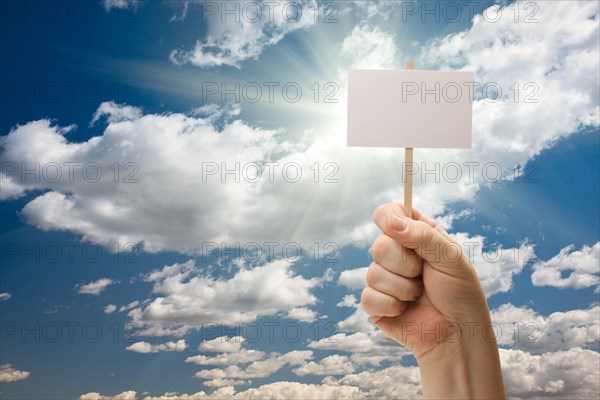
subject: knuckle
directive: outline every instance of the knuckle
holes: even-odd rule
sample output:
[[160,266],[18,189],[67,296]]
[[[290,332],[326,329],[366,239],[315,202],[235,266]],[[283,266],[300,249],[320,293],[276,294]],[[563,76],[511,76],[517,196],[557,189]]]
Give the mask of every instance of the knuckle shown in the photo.
[[433,229],[428,225],[422,222],[419,223],[420,228],[419,239],[420,243],[430,243],[433,237]]
[[373,289],[367,287],[367,288],[363,289],[360,302],[364,310],[368,313],[373,310],[372,309],[372,297],[371,290]]
[[387,253],[388,251],[387,242],[384,235],[380,235],[373,243],[371,248],[371,252],[372,258],[376,261],[381,261]]
[[399,307],[399,301],[396,299],[390,296],[385,299],[385,306],[384,304],[385,309],[388,313],[392,314],[398,311]]
[[378,272],[377,269],[377,264],[374,263],[373,262],[367,271],[366,277],[365,279],[368,286],[372,286],[376,283],[377,279]]
[[406,270],[405,275],[405,276],[410,278],[414,278],[420,275],[421,271],[421,266],[420,262],[417,260],[415,261],[410,263]]
[[375,209],[372,215],[372,219],[375,221],[377,220],[379,216],[383,213],[384,207],[385,209],[386,204],[382,204]]

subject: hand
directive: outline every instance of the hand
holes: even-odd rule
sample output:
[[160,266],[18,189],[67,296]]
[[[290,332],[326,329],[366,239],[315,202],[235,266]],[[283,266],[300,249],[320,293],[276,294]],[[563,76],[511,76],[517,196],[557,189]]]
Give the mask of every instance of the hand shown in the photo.
[[[411,350],[417,359],[422,373],[424,393],[434,396],[453,397],[446,386],[455,384],[457,378],[467,391],[455,392],[457,398],[464,396],[471,397],[474,392],[490,398],[504,398],[497,346],[490,324],[489,312],[485,296],[474,268],[460,246],[434,221],[413,210],[413,220],[407,217],[401,204],[385,204],[376,209],[373,216],[375,223],[384,232],[374,242],[371,250],[374,261],[368,269],[366,280],[368,285],[363,291],[361,302],[364,309],[371,317],[374,324],[388,336]],[[477,387],[471,387],[469,373],[488,375],[492,384],[488,383],[489,390],[479,391]],[[444,383],[438,375],[445,363],[450,362],[449,368],[460,368],[460,363],[464,363],[463,375],[453,378],[444,370],[445,377],[451,379]],[[481,363],[487,372],[478,371],[475,367]],[[481,357],[483,362],[469,362],[474,357]]]

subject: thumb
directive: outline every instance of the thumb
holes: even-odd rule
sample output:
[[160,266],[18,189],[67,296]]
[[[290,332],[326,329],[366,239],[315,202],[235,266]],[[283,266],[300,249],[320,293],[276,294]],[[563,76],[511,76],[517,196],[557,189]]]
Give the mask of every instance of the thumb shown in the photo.
[[462,248],[458,244],[439,232],[431,226],[425,222],[398,215],[390,215],[387,220],[385,226],[385,233],[392,238],[403,247],[411,249],[424,260],[428,262],[434,268],[454,276],[464,265]]

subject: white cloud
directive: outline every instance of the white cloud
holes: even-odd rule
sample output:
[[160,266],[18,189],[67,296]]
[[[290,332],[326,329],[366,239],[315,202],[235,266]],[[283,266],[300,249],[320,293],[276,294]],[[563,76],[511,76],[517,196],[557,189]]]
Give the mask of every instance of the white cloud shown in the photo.
[[308,343],[308,348],[320,350],[327,350],[350,353],[350,357],[353,363],[361,366],[367,364],[378,366],[382,362],[387,360],[392,361],[400,360],[400,358],[411,353],[401,345],[385,336],[380,330],[375,328],[370,322],[370,318],[358,303],[355,296],[350,296],[345,296],[341,304],[345,307],[353,307],[357,309],[349,316],[336,324],[337,328],[335,332],[317,341],[312,341]]
[[565,351],[552,352],[539,355],[532,355],[524,351],[501,349],[500,354],[504,379],[508,395],[514,398],[532,399],[537,398],[587,399],[598,398],[600,394],[598,384],[600,377],[598,366],[600,354],[594,351],[576,348]]
[[[60,182],[51,182],[46,179],[37,182],[4,172],[13,188],[9,193],[14,197],[29,191],[44,190],[20,211],[26,221],[44,230],[67,230],[99,243],[142,243],[146,251],[201,252],[203,244],[264,242],[297,242],[308,246],[313,242],[335,241],[340,247],[348,244],[367,245],[377,233],[369,217],[377,204],[402,198],[400,175],[392,176],[389,171],[402,171],[402,158],[397,156],[397,149],[346,149],[343,111],[326,126],[318,126],[306,133],[261,129],[238,119],[217,127],[207,118],[196,118],[180,114],[142,115],[138,118],[122,106],[104,108],[110,122],[104,132],[85,142],[69,142],[66,137],[69,130],[53,126],[49,120],[34,121],[15,128],[1,139],[3,161],[21,164],[78,162],[82,165],[97,162],[105,173],[101,181],[91,184],[83,179],[79,168],[71,184],[65,169]],[[598,6],[595,2],[561,2],[554,4],[539,3],[541,24],[515,23],[511,12],[504,12],[502,20],[492,25],[477,17],[473,26],[463,32],[432,41],[426,45],[423,66],[474,69],[478,82],[495,81],[502,86],[507,97],[495,103],[477,99],[474,105],[474,141],[472,150],[439,150],[419,153],[419,160],[431,168],[436,161],[443,166],[453,161],[462,166],[465,160],[479,163],[472,182],[465,166],[459,183],[423,181],[421,176],[415,177],[414,203],[425,215],[441,215],[450,201],[471,200],[480,187],[488,184],[482,176],[483,165],[494,162],[507,171],[517,162],[523,165],[559,137],[574,133],[583,125],[597,126],[598,29],[596,22]],[[242,165],[270,161],[284,163],[297,162],[305,173],[301,182],[289,184],[279,177],[272,183],[264,178],[256,184],[245,181],[221,183],[219,174],[202,182],[202,166],[209,162],[224,163],[230,169],[237,161]],[[314,184],[309,168],[315,161],[336,163],[339,167],[339,184]],[[539,103],[515,103],[508,88],[516,82],[523,84],[533,80],[540,88]],[[123,161],[136,163],[120,175],[120,179],[137,168],[134,178],[139,182],[115,184],[110,166],[119,161],[124,170]],[[489,54],[511,54],[510,63],[498,61]],[[354,32],[373,33],[377,30],[361,26]],[[284,139],[287,134],[303,138],[293,143]],[[490,283],[490,290],[504,290],[505,282],[496,286]],[[299,225],[281,221],[303,221]],[[367,197],[350,194],[369,193]],[[539,53],[534,60],[529,55]]]
[[517,307],[511,304],[505,304],[491,311],[491,315],[499,345],[506,345],[536,353],[561,350],[567,350],[575,347],[596,346],[600,345],[600,327],[598,323],[600,312],[600,306],[593,306],[586,310],[571,310],[563,312],[555,312],[546,317],[540,315],[532,309],[525,307]]
[[112,304],[110,304],[104,307],[104,313],[109,314],[110,314],[116,311],[117,308],[116,305]]
[[345,319],[341,321],[336,324],[341,332],[378,332],[378,330],[371,324],[369,315],[366,313],[360,304],[357,304],[355,312]]
[[138,5],[141,2],[138,0],[103,0],[103,4],[107,12],[114,8],[115,9],[124,9],[131,8],[136,9]]
[[22,185],[18,182],[16,182],[14,178],[8,175],[1,171],[0,176],[0,182],[2,182],[2,191],[0,191],[0,201],[8,200],[9,199],[13,199],[21,197],[24,193],[24,189]]
[[[148,400],[191,400],[228,398],[235,399],[288,398],[308,398],[321,399],[350,398],[354,399],[373,398],[391,399],[402,398],[421,398],[422,394],[420,374],[417,367],[411,366],[394,365],[383,369],[365,371],[349,374],[339,378],[326,376],[321,385],[307,384],[292,382],[275,382],[236,393],[232,385],[239,385],[241,381],[227,376],[251,375],[256,376],[255,372],[247,373],[235,367],[227,370],[214,370],[209,374],[217,385],[232,383],[209,394],[202,392],[188,395],[166,394],[162,396],[144,398]],[[599,397],[598,381],[600,373],[597,367],[599,356],[598,352],[577,348],[573,348],[566,351],[551,352],[540,355],[533,355],[521,350],[500,349],[503,377],[509,398],[522,399],[547,398],[589,399]],[[85,399],[109,399],[96,393]],[[299,363],[304,363],[308,356],[292,357]],[[277,371],[281,366],[276,365],[269,371]]]
[[242,385],[246,385],[250,384],[251,381],[245,380],[227,379],[223,379],[217,378],[218,379],[213,379],[206,381],[203,382],[203,385],[209,387],[214,387],[218,388],[225,387],[229,386],[229,387]]
[[5,301],[9,300],[12,296],[11,294],[7,292],[2,292],[4,293],[0,293],[0,301]]
[[[423,55],[421,62],[444,69],[459,69],[475,71],[475,80],[481,84],[497,83],[502,91],[502,100],[497,102],[479,101],[474,102],[473,137],[473,149],[483,161],[495,160],[508,167],[517,162],[522,165],[545,148],[549,147],[557,138],[569,135],[586,125],[599,126],[598,88],[599,6],[597,2],[577,1],[537,2],[536,22],[529,21],[523,16],[530,12],[530,3],[523,1],[504,7],[492,5],[486,19],[476,14],[472,26],[467,30],[432,40]],[[515,92],[509,88],[517,82],[520,90],[515,103]],[[526,96],[539,89],[532,98],[538,103],[526,102]],[[522,16],[515,23],[515,7]],[[496,15],[500,16],[499,20],[492,22]]]
[[346,286],[351,289],[358,290],[363,289],[366,285],[365,279],[368,267],[363,267],[354,269],[342,271],[338,279],[338,285]]
[[239,103],[230,103],[222,104],[210,103],[199,107],[193,108],[190,113],[192,116],[197,117],[205,118],[210,121],[213,122],[223,118],[228,119],[239,115],[241,111],[241,107]]
[[119,308],[119,312],[121,312],[126,311],[138,306],[140,302],[136,300],[126,305],[124,305]]
[[[17,127],[1,140],[3,161],[17,165],[60,165],[63,176],[56,182],[40,179],[22,180],[20,193],[32,190],[52,189],[27,203],[21,214],[27,221],[43,230],[67,230],[80,234],[88,240],[109,245],[119,243],[122,247],[140,242],[148,252],[171,250],[182,252],[199,252],[216,247],[221,243],[260,244],[262,257],[281,256],[285,245],[298,243],[306,248],[316,241],[342,244],[348,241],[348,234],[340,219],[354,219],[350,224],[359,223],[376,204],[362,205],[366,212],[342,216],[333,211],[340,208],[330,200],[339,191],[336,184],[315,183],[310,167],[317,160],[327,161],[338,146],[327,137],[314,141],[308,136],[298,144],[280,140],[278,131],[254,128],[239,120],[227,123],[219,129],[206,119],[189,117],[179,114],[145,115],[135,121],[111,122],[103,134],[83,143],[68,143],[65,137],[67,130],[53,126],[46,119]],[[283,172],[296,165],[300,166],[301,180],[295,183]],[[224,183],[220,172],[225,169],[235,169],[237,164],[240,169],[237,180],[231,174]],[[258,182],[253,182],[253,163],[263,167],[263,174]],[[282,206],[281,196],[293,196],[303,200]],[[307,210],[308,199],[318,193],[319,203]],[[280,223],[284,220],[296,221],[301,219],[306,222],[301,225]],[[119,165],[120,173],[115,184],[114,163]],[[267,242],[276,242],[272,254],[267,247]],[[215,166],[220,170],[214,176],[207,172]],[[215,203],[228,212],[216,213]],[[271,167],[264,167],[267,162],[280,163]],[[98,170],[101,174],[99,180],[94,182]],[[72,176],[68,165],[74,165]],[[110,111],[117,118],[121,113]]]
[[0,382],[13,382],[23,380],[29,377],[31,373],[28,371],[24,371],[18,370],[12,367],[11,364],[0,364]]
[[351,294],[353,295],[345,295],[342,300],[335,306],[340,307],[355,307],[357,303],[357,299],[355,295]]
[[[597,398],[599,393],[598,384],[600,374],[597,367],[599,356],[598,352],[576,348],[565,351],[535,355],[519,350],[500,349],[500,355],[505,385],[507,389],[507,395],[511,398],[531,399],[536,398],[558,398],[581,399]],[[399,365],[376,371],[366,371],[356,374],[347,375],[341,378],[326,377],[323,382],[329,385],[339,384],[357,387],[369,391],[369,398],[420,398],[422,395],[419,371],[417,367],[407,367]]]
[[402,398],[413,399],[422,397],[420,374],[417,367],[407,367],[398,365],[375,371],[365,371],[355,374],[350,374],[338,379],[331,377],[326,377],[322,382],[329,385],[341,385],[361,388],[363,390],[368,390],[368,398],[374,398],[393,399]]
[[[300,307],[316,304],[317,300],[311,291],[322,284],[324,278],[316,278],[306,279],[291,272],[291,263],[284,260],[278,260],[252,269],[241,269],[229,280],[209,278],[193,261],[167,266],[160,270],[149,273],[146,277],[147,281],[153,282],[153,291],[157,296],[142,306],[131,310],[129,314],[137,325],[147,327],[139,333],[147,335],[183,334],[193,327],[199,327],[203,324],[217,323],[230,325],[255,321],[260,316],[287,314],[287,318],[295,316],[289,312]],[[296,317],[306,317],[305,313],[299,313]]]
[[533,284],[537,286],[551,286],[561,288],[567,288],[580,289],[600,285],[600,242],[598,242],[592,246],[584,246],[579,250],[575,250],[575,245],[570,245],[562,249],[559,254],[547,261],[536,262],[533,266],[533,272],[531,278]]
[[393,35],[382,31],[378,27],[373,28],[366,26],[356,26],[342,44],[340,55],[349,61],[351,68],[358,69],[392,69],[396,66],[397,48]]
[[[265,358],[265,353],[261,351],[255,350],[242,349],[234,353],[223,353],[212,356],[200,355],[192,356],[187,358],[185,362],[193,363],[199,365],[230,365],[243,364],[261,360]],[[220,385],[218,386],[234,386],[230,384]]]
[[[295,2],[291,1],[273,2],[264,4],[260,1],[254,2],[251,8],[247,2],[234,2],[231,7],[225,2],[214,2],[210,4],[218,10],[215,15],[211,15],[212,10],[206,13],[207,33],[205,39],[197,41],[191,50],[179,49],[171,51],[170,60],[174,63],[179,65],[188,63],[200,67],[206,68],[225,65],[239,68],[242,62],[249,59],[257,59],[267,47],[273,46],[283,39],[285,35],[300,29],[305,29],[314,24],[314,19],[307,7],[317,7],[317,2],[304,0]],[[227,18],[222,13],[226,9],[237,9],[236,16],[230,14]],[[293,14],[297,8],[301,9],[300,14]]]
[[179,352],[183,351],[188,347],[184,339],[182,339],[175,342],[168,342],[154,345],[147,342],[136,342],[125,349],[133,352],[148,354],[148,353],[167,352]]
[[109,278],[101,278],[96,281],[85,284],[78,285],[78,293],[83,294],[94,295],[98,295],[102,293],[108,286],[117,283]]
[[317,312],[306,307],[297,307],[289,311],[286,315],[287,318],[294,319],[303,322],[314,322],[317,318]]
[[206,380],[205,384],[215,386],[216,383],[226,379],[239,379],[243,380],[255,378],[265,378],[278,371],[286,365],[293,366],[300,366],[305,365],[307,360],[312,358],[313,354],[312,351],[303,351],[295,350],[284,354],[272,353],[266,358],[250,363],[247,367],[241,368],[237,365],[230,365],[224,368],[205,369],[198,372],[194,375],[198,378]]
[[326,400],[349,399],[361,399],[366,397],[360,388],[352,386],[319,384],[307,384],[295,382],[287,382],[283,381],[266,384],[256,388],[251,388],[245,391],[236,393],[233,387],[224,387],[210,394],[203,392],[198,392],[194,394],[171,395],[171,396],[166,395],[155,397],[148,397],[144,400],[203,400],[207,399],[214,400],[228,398],[226,399],[239,400],[246,399],[250,400],[271,399],[303,399]]
[[100,104],[93,117],[90,125],[92,125],[98,121],[101,117],[106,116],[108,123],[114,123],[126,121],[132,121],[138,119],[142,116],[142,111],[140,108],[131,106],[117,104],[112,101],[108,101]]
[[209,352],[215,352],[230,353],[237,352],[242,349],[242,343],[246,340],[241,336],[236,336],[232,337],[222,336],[214,339],[202,342],[197,350]]
[[311,375],[346,375],[354,372],[355,368],[353,364],[348,357],[335,354],[324,358],[317,362],[312,361],[293,370],[294,373],[300,376]]
[[520,273],[528,260],[534,256],[534,247],[528,243],[523,243],[518,247],[507,248],[500,246],[496,247],[490,251],[484,251],[485,241],[484,237],[477,235],[472,237],[465,233],[456,233],[451,235],[454,239],[462,248],[465,253],[474,266],[476,270],[486,296],[488,297],[496,293],[507,292],[512,288],[512,280],[514,276]]
[[[245,339],[240,336],[228,337],[224,336],[200,343],[198,350],[213,353],[221,353],[216,355],[199,355],[188,357],[185,362],[194,363],[200,365],[226,365],[243,364],[261,360],[266,357],[266,353],[257,350],[247,349],[241,346]],[[219,386],[233,386],[234,384],[224,382]]]

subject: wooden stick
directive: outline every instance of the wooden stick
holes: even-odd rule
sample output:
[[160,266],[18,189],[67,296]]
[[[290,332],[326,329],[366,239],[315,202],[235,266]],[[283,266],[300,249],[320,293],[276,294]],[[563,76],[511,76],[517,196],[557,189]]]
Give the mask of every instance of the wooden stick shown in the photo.
[[[414,172],[413,167],[413,148],[405,148],[404,180],[404,210],[406,214],[410,218],[412,218],[412,198],[413,176]],[[406,68],[410,70],[415,69],[415,61],[411,60],[406,62]],[[410,166],[410,172],[408,171]]]
[[405,148],[405,156],[404,179],[404,210],[406,214],[409,218],[412,218],[412,197],[413,175],[413,148]]

